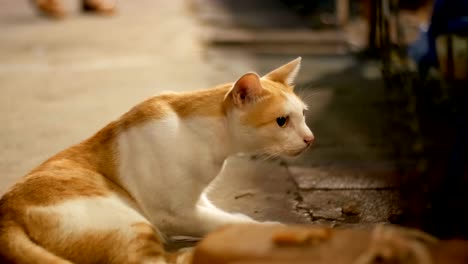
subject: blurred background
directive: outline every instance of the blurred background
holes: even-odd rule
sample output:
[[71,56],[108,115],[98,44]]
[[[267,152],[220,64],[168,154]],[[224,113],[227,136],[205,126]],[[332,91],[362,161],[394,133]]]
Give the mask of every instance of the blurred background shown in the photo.
[[246,1],[224,0],[161,0],[109,1],[36,0],[26,1],[0,0],[0,170],[0,193],[4,193],[20,177],[55,153],[88,137],[140,101],[162,91],[185,91],[209,87],[234,80],[247,71],[255,71],[262,74],[299,56],[303,58],[302,69],[297,80],[297,91],[309,105],[307,120],[316,137],[316,145],[299,159],[267,161],[241,156],[231,158],[227,169],[217,182],[219,186],[210,194],[223,208],[246,213],[257,219],[278,220],[290,223],[315,223],[328,225],[365,227],[379,223],[392,223],[419,228],[441,237],[467,237],[468,137],[467,85],[468,75],[468,0],[316,0],[256,0]]

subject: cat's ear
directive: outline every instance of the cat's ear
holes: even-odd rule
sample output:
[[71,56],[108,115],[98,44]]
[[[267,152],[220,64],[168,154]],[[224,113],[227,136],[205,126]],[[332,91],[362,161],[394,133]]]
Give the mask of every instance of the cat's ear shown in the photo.
[[294,60],[293,60],[288,63],[283,65],[272,71],[264,76],[262,77],[276,82],[279,82],[288,85],[292,85],[299,71],[301,64],[301,57],[299,57]]
[[247,104],[256,100],[262,94],[263,90],[260,81],[260,77],[255,73],[246,73],[237,80],[231,89],[225,97],[231,97],[233,104],[238,107],[241,107]]

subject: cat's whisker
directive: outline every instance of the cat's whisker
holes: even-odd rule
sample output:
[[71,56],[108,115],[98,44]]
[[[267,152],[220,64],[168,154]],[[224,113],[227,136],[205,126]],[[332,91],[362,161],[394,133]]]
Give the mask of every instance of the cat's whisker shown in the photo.
[[306,103],[312,101],[313,101],[314,98],[319,95],[325,91],[325,89],[321,88],[315,88],[311,89],[307,88],[301,88],[301,90],[295,93]]
[[284,151],[275,150],[271,148],[265,148],[260,151],[261,154],[259,154],[260,160],[265,161],[270,161],[279,158],[283,152]]

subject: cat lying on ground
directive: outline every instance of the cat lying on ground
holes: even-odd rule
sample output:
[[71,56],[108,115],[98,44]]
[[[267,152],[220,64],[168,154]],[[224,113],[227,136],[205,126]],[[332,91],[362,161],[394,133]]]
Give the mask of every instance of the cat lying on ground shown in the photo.
[[307,106],[294,93],[291,84],[299,70],[300,62],[298,58],[261,77],[254,73],[248,73],[239,78],[236,82],[194,92],[161,94],[144,101],[85,141],[57,154],[32,171],[6,193],[0,201],[0,256],[14,263],[165,263],[162,237],[179,235],[199,237],[225,224],[256,221],[244,215],[228,213],[217,208],[205,198],[201,199],[203,191],[221,170],[228,155],[240,152],[273,155],[297,155],[305,150],[314,140],[313,134],[307,126],[303,113]]

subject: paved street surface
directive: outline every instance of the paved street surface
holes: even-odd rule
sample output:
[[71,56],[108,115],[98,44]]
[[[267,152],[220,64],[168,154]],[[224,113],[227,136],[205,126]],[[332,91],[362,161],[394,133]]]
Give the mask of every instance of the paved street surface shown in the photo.
[[[4,193],[11,184],[48,157],[61,150],[84,139],[146,97],[164,91],[184,91],[209,87],[220,83],[235,80],[241,73],[254,70],[261,74],[302,54],[293,52],[281,53],[260,53],[233,47],[218,47],[207,45],[201,39],[208,25],[197,18],[197,10],[190,1],[166,1],[158,0],[120,1],[118,15],[111,17],[102,17],[80,14],[74,1],[64,1],[72,11],[66,19],[57,21],[38,16],[28,1],[0,0],[0,85],[2,92],[0,99],[0,172],[0,193]],[[388,137],[391,130],[387,127],[384,90],[377,65],[357,63],[350,55],[324,55],[318,56],[303,56],[303,66],[298,79],[298,89],[310,106],[307,119],[317,139],[316,145],[299,159],[266,161],[248,156],[236,156],[231,158],[225,171],[216,181],[211,195],[218,204],[227,210],[246,213],[259,220],[273,220],[291,223],[318,223],[330,225],[355,225],[360,226],[387,221],[401,213],[399,206],[398,176],[391,158],[393,149]]]

